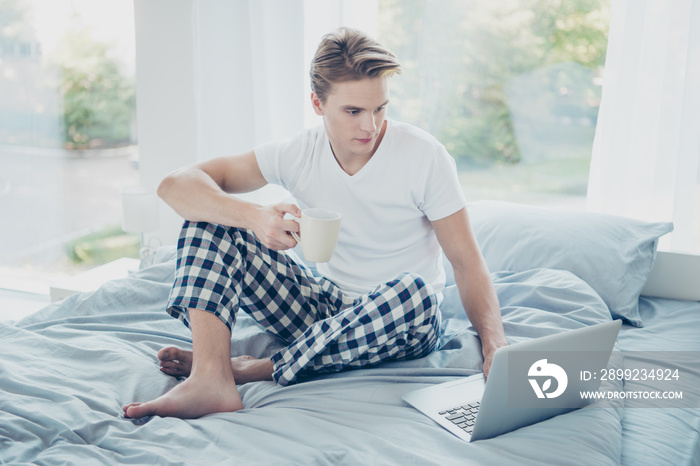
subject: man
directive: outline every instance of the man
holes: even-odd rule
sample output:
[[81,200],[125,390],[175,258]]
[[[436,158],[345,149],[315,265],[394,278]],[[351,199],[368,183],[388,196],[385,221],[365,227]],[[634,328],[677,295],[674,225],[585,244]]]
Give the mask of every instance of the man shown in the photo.
[[[423,357],[436,348],[440,323],[439,304],[445,280],[441,251],[451,261],[463,305],[481,340],[486,375],[496,349],[507,344],[494,288],[470,226],[453,159],[435,139],[415,127],[386,119],[389,77],[402,69],[392,53],[359,31],[343,28],[324,37],[311,64],[312,102],[315,112],[323,118],[324,126],[304,131],[291,140],[260,145],[248,153],[203,162],[168,175],[159,186],[158,194],[186,219],[178,245],[178,267],[167,310],[192,329],[193,352],[167,347],[158,352],[163,373],[189,377],[158,399],[124,406],[124,416],[134,418],[152,415],[193,418],[212,413],[236,411],[244,408],[236,384],[268,379],[284,385],[298,382],[301,377],[356,367],[365,367],[385,361]],[[271,182],[287,187],[301,207],[324,207],[339,211],[343,217],[338,244],[332,260],[318,266],[318,277],[284,251],[297,245],[290,232],[299,233],[299,224],[288,216],[300,217],[301,209],[296,204],[254,205],[229,195],[257,190]],[[272,333],[289,345],[268,358],[230,357],[230,336],[238,309],[242,309]]]

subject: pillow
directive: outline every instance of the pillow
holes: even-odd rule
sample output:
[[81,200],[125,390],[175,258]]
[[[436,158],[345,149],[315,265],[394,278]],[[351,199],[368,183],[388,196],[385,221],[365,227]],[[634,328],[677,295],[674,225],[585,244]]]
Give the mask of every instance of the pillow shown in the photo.
[[518,272],[536,268],[560,269],[570,271],[588,283],[606,303],[613,318],[620,318],[639,328],[643,325],[639,312],[638,301],[655,259],[658,238],[674,229],[671,222],[653,223],[596,213],[536,207],[497,201],[480,201],[468,204],[468,213],[478,243],[491,272],[502,271]]

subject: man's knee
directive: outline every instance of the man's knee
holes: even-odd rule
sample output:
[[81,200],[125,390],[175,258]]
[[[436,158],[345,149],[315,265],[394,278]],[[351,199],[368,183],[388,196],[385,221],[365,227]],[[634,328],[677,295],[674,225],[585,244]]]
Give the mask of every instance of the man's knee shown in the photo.
[[201,221],[199,222],[185,220],[182,227],[181,233],[181,237],[204,237],[221,239],[229,237],[234,237],[246,232],[245,230],[233,227],[229,227],[219,224]]
[[230,253],[231,247],[246,246],[254,239],[254,235],[250,232],[246,230],[233,227],[229,227],[215,223],[186,221],[183,224],[178,243],[178,248],[183,249],[196,249],[217,250],[221,249],[222,254]]
[[207,222],[197,222],[185,220],[182,227],[178,244],[180,247],[187,246],[200,246],[203,240],[207,243],[212,242],[217,238],[222,238],[224,231],[223,226]]
[[410,305],[415,308],[421,307],[426,313],[436,314],[438,309],[438,301],[437,294],[430,284],[426,283],[420,275],[415,273],[403,273],[397,277],[397,294],[402,303]]
[[404,317],[409,325],[406,339],[405,358],[411,359],[424,356],[431,353],[437,345],[440,324],[439,303],[437,295],[431,285],[425,282],[420,275],[413,273],[405,273],[396,278],[397,294],[405,310]]

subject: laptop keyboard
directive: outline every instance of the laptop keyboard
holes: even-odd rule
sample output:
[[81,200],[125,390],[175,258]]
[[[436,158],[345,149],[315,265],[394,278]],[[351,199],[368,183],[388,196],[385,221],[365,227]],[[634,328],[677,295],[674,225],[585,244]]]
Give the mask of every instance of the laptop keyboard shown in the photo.
[[439,412],[440,415],[457,426],[467,433],[471,434],[473,430],[475,421],[480,405],[479,400],[471,403],[459,406]]

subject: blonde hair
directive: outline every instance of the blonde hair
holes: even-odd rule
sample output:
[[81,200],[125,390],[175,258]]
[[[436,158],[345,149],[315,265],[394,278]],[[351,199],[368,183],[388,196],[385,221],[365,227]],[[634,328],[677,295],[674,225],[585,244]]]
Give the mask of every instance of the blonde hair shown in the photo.
[[312,90],[324,103],[334,83],[380,77],[387,77],[401,73],[401,66],[396,57],[391,51],[361,31],[349,28],[343,27],[324,36],[319,45],[310,67],[310,80]]

